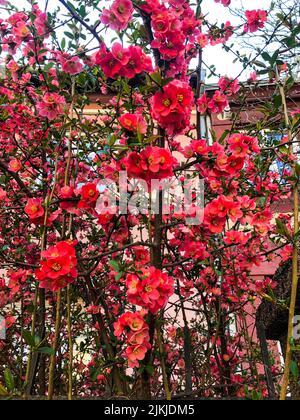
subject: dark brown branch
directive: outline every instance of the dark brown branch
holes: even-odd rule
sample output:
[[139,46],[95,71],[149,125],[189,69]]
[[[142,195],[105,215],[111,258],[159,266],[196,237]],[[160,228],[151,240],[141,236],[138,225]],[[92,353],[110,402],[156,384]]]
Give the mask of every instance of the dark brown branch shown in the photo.
[[72,17],[83,25],[94,37],[99,43],[100,45],[104,42],[98,34],[96,28],[91,26],[86,23],[84,19],[83,19],[74,11],[72,7],[71,8],[65,0],[59,0],[60,3],[68,10]]
[[124,246],[120,248],[111,249],[110,251],[107,251],[100,254],[94,255],[96,256],[86,257],[80,258],[79,261],[91,261],[100,259],[106,256],[108,256],[114,253],[122,252],[123,251],[130,248],[137,246],[144,246],[151,247],[151,244],[144,242],[134,242],[136,243],[131,243]]

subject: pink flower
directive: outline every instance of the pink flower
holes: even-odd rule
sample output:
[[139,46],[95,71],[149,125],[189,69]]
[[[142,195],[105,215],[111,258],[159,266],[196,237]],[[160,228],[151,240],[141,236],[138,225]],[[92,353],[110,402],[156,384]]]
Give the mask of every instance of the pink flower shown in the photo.
[[258,80],[258,76],[256,72],[254,71],[252,72],[251,73],[248,80],[250,81],[248,82],[256,82]]
[[146,309],[150,310],[150,312],[154,314],[165,307],[169,298],[173,294],[174,286],[174,280],[166,274],[162,272],[154,267],[150,267],[149,269],[143,269],[140,275],[130,274],[127,276],[126,281],[127,294],[129,301],[133,304],[138,305]]
[[226,75],[225,77],[221,77],[218,83],[221,91],[222,92],[229,96],[231,96],[237,93],[241,88],[241,87],[238,80],[236,79],[228,78]]
[[19,172],[22,167],[22,166],[21,162],[17,159],[12,159],[9,163],[8,168],[11,172],[15,172],[15,173]]
[[119,317],[118,321],[114,323],[114,332],[115,336],[119,338],[123,335],[127,335],[126,336],[127,347],[125,351],[126,358],[128,359],[128,363],[129,367],[134,368],[139,367],[139,362],[144,360],[146,354],[149,348],[151,347],[149,343],[150,338],[149,333],[149,328],[143,317],[142,311],[133,313],[129,312],[124,313]]
[[36,105],[39,115],[43,117],[50,119],[48,120],[53,120],[61,115],[65,114],[64,113],[66,103],[64,97],[56,93],[46,93],[42,98]]
[[231,4],[231,0],[215,0],[216,3],[220,3],[224,6],[227,7]]
[[117,337],[119,337],[125,332],[126,328],[127,328],[135,333],[141,331],[145,326],[146,325],[144,320],[140,313],[125,312],[122,316],[120,316],[118,320],[114,325],[114,332]]
[[147,348],[147,347],[143,345],[139,345],[137,346],[131,346],[126,349],[126,355],[128,358],[130,368],[131,367],[136,367],[136,361],[141,361],[144,359],[148,349]]
[[110,9],[104,9],[101,15],[100,20],[104,25],[108,25],[111,29],[119,31],[125,30],[132,18],[132,15],[134,10],[133,5],[131,0],[115,0],[112,5]]
[[208,106],[209,109],[214,113],[222,113],[229,104],[228,100],[226,95],[222,94],[221,91],[216,91],[211,101],[209,101]]
[[201,33],[200,33],[197,38],[197,42],[198,44],[201,48],[205,48],[209,43],[209,39],[207,34]]
[[2,201],[6,199],[7,195],[6,191],[4,191],[1,187],[0,189],[0,201]]
[[38,11],[37,14],[37,16],[34,22],[35,27],[39,36],[44,36],[46,37],[50,35],[49,30],[48,18],[47,13],[44,13],[40,11]]
[[73,56],[75,57],[71,57],[62,61],[62,70],[66,73],[70,74],[71,75],[76,75],[82,72],[84,66],[80,60],[78,56]]
[[206,113],[208,109],[209,99],[206,93],[204,93],[197,101],[197,109],[201,114],[205,114],[205,111]]
[[258,30],[263,28],[267,19],[267,12],[259,9],[260,10],[245,11],[245,16],[247,20],[247,22],[244,27],[244,31],[247,32],[255,32]]
[[28,37],[30,34],[30,32],[24,21],[19,21],[15,26],[13,29],[13,34],[21,41]]
[[146,134],[147,130],[147,126],[146,122],[141,114],[134,114],[126,113],[120,117],[119,121],[122,127],[127,130],[133,132],[138,132],[141,134]]
[[300,108],[292,112],[292,115],[293,117],[298,116],[296,117],[300,116]]
[[271,214],[270,210],[265,210],[263,211],[258,213],[254,215],[252,222],[253,225],[257,227],[265,227],[269,228],[271,220],[272,220],[272,212]]

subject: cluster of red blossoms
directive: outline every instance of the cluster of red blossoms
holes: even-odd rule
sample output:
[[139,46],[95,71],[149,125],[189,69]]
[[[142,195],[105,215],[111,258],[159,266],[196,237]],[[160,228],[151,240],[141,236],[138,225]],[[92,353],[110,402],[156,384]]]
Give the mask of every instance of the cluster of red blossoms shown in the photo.
[[225,77],[221,77],[218,83],[219,86],[221,91],[222,92],[227,95],[230,96],[234,95],[235,94],[239,91],[241,87],[238,80],[236,79],[228,78],[226,75]]
[[74,282],[77,277],[77,261],[75,249],[77,242],[75,241],[62,241],[41,253],[42,260],[40,269],[36,270],[35,274],[37,279],[40,283],[40,287],[55,292]]
[[133,5],[131,0],[115,0],[110,8],[111,9],[105,9],[103,10],[100,18],[102,23],[109,26],[111,29],[119,31],[125,30],[127,28],[128,24],[132,18],[132,15],[134,10]]
[[139,367],[139,361],[144,360],[146,354],[149,348],[151,347],[149,343],[149,328],[143,317],[141,312],[134,313],[130,312],[127,312],[120,316],[118,320],[114,325],[114,333],[116,337],[119,337],[126,333],[127,339],[127,343],[125,354],[128,359],[128,363],[130,368]]
[[206,113],[209,109],[212,113],[222,113],[226,108],[229,104],[227,96],[223,93],[221,91],[216,91],[212,99],[209,98],[205,92],[197,101],[198,111],[202,114]]
[[127,171],[129,176],[133,178],[142,179],[149,182],[153,179],[158,179],[158,180],[167,178],[173,176],[173,167],[178,163],[176,159],[172,156],[171,152],[166,149],[161,148],[157,147],[148,146],[143,150],[139,153],[135,152],[130,153],[124,162]]
[[190,143],[190,145],[185,148],[185,156],[190,157],[194,156],[201,157],[201,171],[204,171],[206,177],[213,176],[217,178],[223,176],[227,178],[235,176],[244,166],[246,157],[252,153],[259,153],[260,149],[258,143],[258,139],[255,137],[245,135],[240,133],[237,133],[230,136],[227,140],[226,147],[217,142],[212,146],[208,146],[206,140],[195,140]]
[[169,2],[169,7],[160,4],[151,11],[152,27],[154,35],[154,39],[151,46],[159,51],[162,58],[169,61],[173,60],[177,62],[177,66],[183,58],[186,47],[186,40],[187,38],[192,40],[194,34],[202,23],[198,20],[197,20],[194,12],[186,0]]
[[65,98],[58,94],[54,92],[55,93],[45,93],[43,97],[38,101],[36,107],[39,114],[42,117],[48,118],[49,120],[53,120],[57,118],[59,115],[63,115],[65,110],[66,102],[65,103]]
[[191,87],[186,83],[178,80],[174,80],[165,86],[162,92],[157,92],[151,99],[151,103],[152,107],[151,112],[152,116],[158,123],[161,127],[165,129],[168,135],[174,135],[182,133],[190,124],[190,117],[194,98],[193,97],[193,93]]
[[256,10],[246,11],[245,14],[247,21],[244,27],[244,31],[247,32],[255,32],[258,30],[263,28],[267,19],[267,12],[259,9],[260,10]]
[[132,46],[125,48],[119,43],[114,43],[110,52],[104,44],[102,44],[101,49],[94,55],[93,60],[96,65],[100,66],[104,74],[108,78],[115,79],[119,77],[119,76],[131,79],[140,73],[153,71],[153,69],[151,57],[146,55],[140,47]]
[[174,288],[174,280],[160,270],[153,267],[143,269],[140,275],[133,274],[129,274],[126,279],[127,296],[130,303],[140,306],[145,309],[148,309],[151,313],[155,314],[160,310],[164,308],[168,301],[169,297],[173,294]]

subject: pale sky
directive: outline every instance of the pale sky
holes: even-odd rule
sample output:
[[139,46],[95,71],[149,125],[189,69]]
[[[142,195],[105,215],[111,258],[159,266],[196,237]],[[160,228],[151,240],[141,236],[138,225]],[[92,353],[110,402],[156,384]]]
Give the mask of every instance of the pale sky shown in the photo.
[[[225,74],[232,77],[236,77],[242,69],[242,66],[238,63],[233,63],[234,58],[231,54],[224,51],[221,46],[207,47],[204,53],[204,61],[209,65],[215,65],[217,73]],[[221,4],[217,4],[214,0],[203,0],[202,6],[204,14],[209,14],[209,19],[211,22],[224,23],[229,20],[234,24],[239,23],[239,20],[230,14],[230,11]],[[271,0],[232,0],[232,6],[236,8],[241,8],[243,7],[250,10],[257,9],[268,9],[271,3]],[[27,9],[29,2],[26,0],[17,0],[18,8],[26,7]],[[58,0],[49,0],[49,9],[53,8],[58,4]],[[45,6],[45,0],[38,0],[41,9],[43,10]],[[241,77],[241,79],[246,80],[249,75],[250,70]],[[108,0],[103,0],[98,2],[103,4],[107,3],[109,5],[112,1]],[[0,17],[4,16],[2,9],[0,12]],[[216,80],[214,77],[208,80],[212,82]],[[15,0],[10,2],[14,4]],[[95,20],[98,18],[95,15]]]

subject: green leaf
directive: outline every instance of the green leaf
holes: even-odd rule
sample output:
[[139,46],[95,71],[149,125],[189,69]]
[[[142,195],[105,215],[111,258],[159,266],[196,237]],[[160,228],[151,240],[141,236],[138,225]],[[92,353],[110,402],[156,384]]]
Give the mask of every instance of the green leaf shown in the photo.
[[145,369],[148,373],[149,375],[153,375],[154,373],[154,369],[152,365],[147,365],[146,364]]
[[276,95],[273,100],[275,106],[278,108],[282,105],[282,99],[281,95]]
[[291,240],[291,236],[289,231],[286,225],[280,219],[276,219],[277,231],[279,234],[286,237],[290,240]]
[[10,370],[11,369],[6,368],[4,372],[5,383],[7,388],[9,391],[13,391],[15,388],[15,384],[14,379]]
[[67,31],[63,33],[70,39],[73,40],[74,39],[74,35],[71,33]]
[[254,390],[253,392],[252,390],[252,400],[257,401],[262,399],[262,397],[261,393],[257,392],[259,391]]
[[124,273],[120,272],[116,275],[116,278],[115,276],[116,281],[118,281],[122,278],[123,274]]
[[36,346],[36,341],[34,337],[33,337],[29,331],[24,330],[22,334],[23,337],[27,345],[28,345],[32,348]]
[[109,264],[113,269],[114,270],[118,272],[120,271],[119,263],[118,262],[114,260],[110,260],[109,263]]
[[52,348],[48,347],[42,347],[38,349],[37,352],[39,353],[46,354],[52,356],[56,355],[55,354],[55,352]]
[[261,53],[263,54],[261,55],[264,60],[270,63],[271,63],[272,59],[270,55],[266,52],[263,52],[265,53]]
[[292,361],[290,365],[290,370],[292,375],[295,380],[298,380],[299,376],[299,369],[297,363],[294,361]]
[[61,49],[64,50],[66,46],[66,40],[64,37],[61,42]]

